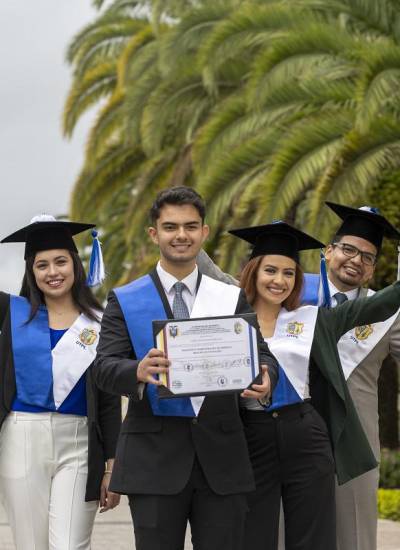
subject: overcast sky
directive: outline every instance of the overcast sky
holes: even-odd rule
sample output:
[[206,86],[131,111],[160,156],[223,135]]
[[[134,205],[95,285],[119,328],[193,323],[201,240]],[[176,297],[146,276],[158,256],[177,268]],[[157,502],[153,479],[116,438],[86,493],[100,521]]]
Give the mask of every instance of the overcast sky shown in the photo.
[[[0,44],[1,85],[0,90],[0,167],[1,173],[0,238],[27,224],[34,215],[41,213],[57,215],[67,213],[71,188],[82,164],[85,136],[93,115],[88,115],[79,123],[72,141],[66,141],[61,135],[61,117],[64,103],[71,81],[71,72],[64,60],[66,48],[72,37],[87,23],[93,20],[96,14],[89,0],[0,0],[0,19],[1,23]],[[24,267],[22,245],[4,244],[0,246],[0,290],[18,293]]]

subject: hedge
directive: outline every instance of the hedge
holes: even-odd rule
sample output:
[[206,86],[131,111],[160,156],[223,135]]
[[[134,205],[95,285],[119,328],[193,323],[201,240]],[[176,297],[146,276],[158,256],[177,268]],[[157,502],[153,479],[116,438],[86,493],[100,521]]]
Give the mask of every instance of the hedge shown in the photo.
[[400,489],[378,489],[378,512],[379,518],[383,519],[387,519],[395,521],[400,521]]

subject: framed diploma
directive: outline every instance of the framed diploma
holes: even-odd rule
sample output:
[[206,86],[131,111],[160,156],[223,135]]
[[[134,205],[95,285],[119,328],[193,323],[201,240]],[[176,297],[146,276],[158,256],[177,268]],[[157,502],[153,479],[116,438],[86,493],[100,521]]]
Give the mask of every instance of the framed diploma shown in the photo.
[[255,382],[260,372],[260,365],[255,313],[248,314],[194,319],[153,321],[153,330],[155,347],[164,351],[170,362],[168,373],[159,376],[164,386],[158,386],[159,398],[165,398],[202,395],[241,391]]

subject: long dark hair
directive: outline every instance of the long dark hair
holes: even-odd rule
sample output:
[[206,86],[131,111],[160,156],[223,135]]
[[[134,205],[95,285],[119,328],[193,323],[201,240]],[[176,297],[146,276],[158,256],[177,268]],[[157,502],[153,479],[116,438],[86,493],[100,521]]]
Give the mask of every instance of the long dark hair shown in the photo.
[[[71,291],[73,300],[79,311],[87,316],[90,320],[97,321],[101,320],[94,310],[103,311],[103,306],[99,303],[86,283],[86,276],[84,268],[79,255],[73,251],[68,251],[73,261],[74,277],[74,282]],[[31,309],[28,323],[34,318],[40,306],[45,304],[44,295],[37,285],[33,270],[35,255],[31,255],[26,260],[25,271],[20,292],[20,296],[27,298],[31,305]]]

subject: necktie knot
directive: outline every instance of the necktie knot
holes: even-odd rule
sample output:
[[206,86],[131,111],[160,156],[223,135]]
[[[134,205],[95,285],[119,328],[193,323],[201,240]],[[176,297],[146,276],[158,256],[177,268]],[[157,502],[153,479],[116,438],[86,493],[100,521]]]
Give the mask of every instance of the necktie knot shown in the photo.
[[172,306],[173,314],[174,318],[189,318],[189,313],[188,308],[183,298],[182,294],[183,290],[187,288],[185,284],[178,280],[174,285],[175,294],[173,302],[173,308]]
[[343,303],[348,300],[348,298],[346,294],[341,292],[336,292],[333,297],[335,298],[337,305],[339,305]]
[[186,288],[186,285],[180,281],[178,281],[173,285],[174,287],[175,292],[176,296],[177,294],[182,295],[183,290]]

